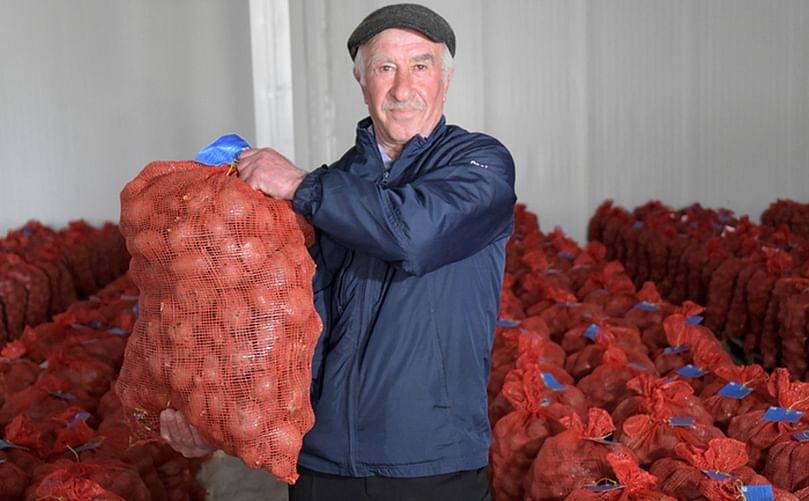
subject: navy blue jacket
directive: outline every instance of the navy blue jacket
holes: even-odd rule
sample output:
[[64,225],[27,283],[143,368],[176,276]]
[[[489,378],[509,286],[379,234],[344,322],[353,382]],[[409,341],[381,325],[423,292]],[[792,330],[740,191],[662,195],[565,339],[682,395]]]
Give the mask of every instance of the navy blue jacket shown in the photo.
[[356,145],[333,165],[321,167],[306,176],[293,198],[294,209],[307,217],[318,230],[318,242],[311,250],[318,266],[314,281],[316,306],[325,326],[313,359],[312,402],[316,418],[314,428],[305,436],[299,464],[314,471],[349,476],[418,477],[479,468],[487,464],[490,438],[486,389],[505,261],[505,244],[512,232],[515,197],[513,160],[506,147],[491,137],[447,125],[443,117],[429,137],[413,137],[386,171],[367,118],[358,124]]

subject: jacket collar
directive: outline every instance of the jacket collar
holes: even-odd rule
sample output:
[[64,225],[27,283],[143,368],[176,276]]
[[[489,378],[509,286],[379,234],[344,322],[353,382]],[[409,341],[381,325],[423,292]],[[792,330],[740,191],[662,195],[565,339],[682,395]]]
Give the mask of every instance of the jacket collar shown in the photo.
[[[438,138],[442,136],[446,128],[446,117],[442,115],[437,125],[426,138],[418,134],[412,138],[404,147],[398,158],[414,155],[420,152],[435,142]],[[358,123],[356,135],[356,145],[359,151],[367,155],[378,148],[373,132],[370,128],[372,121],[370,117],[366,117]]]

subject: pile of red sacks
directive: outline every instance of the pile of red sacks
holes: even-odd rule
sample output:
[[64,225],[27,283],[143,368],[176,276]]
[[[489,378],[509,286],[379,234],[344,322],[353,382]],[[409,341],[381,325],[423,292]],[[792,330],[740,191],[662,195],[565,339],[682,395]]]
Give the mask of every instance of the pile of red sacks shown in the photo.
[[82,221],[73,221],[65,228],[57,232],[35,221],[31,221],[21,228],[8,232],[7,236],[0,240],[0,348],[9,340],[17,339],[22,333],[26,325],[38,325],[47,321],[80,298],[85,298],[124,273],[128,269],[129,255],[117,226],[109,223],[99,228],[94,228]]
[[809,473],[804,456],[809,450],[809,384],[800,381],[784,368],[768,373],[759,365],[737,365],[703,321],[704,307],[688,300],[679,307],[661,299],[656,286],[648,280],[639,291],[621,264],[608,260],[605,245],[593,241],[583,250],[558,229],[547,235],[540,232],[536,216],[518,206],[515,233],[507,248],[506,283],[502,294],[501,315],[494,344],[489,385],[490,418],[493,428],[490,468],[494,501],[586,499],[613,500],[701,499],[714,500],[748,499],[809,500]]
[[[675,305],[690,300],[705,306],[705,326],[745,354],[747,363],[760,361],[767,370],[783,366],[799,377],[805,377],[809,364],[809,238],[784,226],[755,225],[746,217],[736,218],[730,211],[706,209],[698,205],[675,211],[657,202],[650,202],[629,212],[607,201],[599,207],[589,224],[588,239],[602,242],[606,248],[606,257],[622,263],[626,273],[638,287],[648,280],[654,282],[662,296]],[[781,220],[767,217],[775,225]]]
[[792,233],[799,235],[805,238],[809,238],[809,204],[801,203],[788,199],[784,200],[780,199],[771,204],[761,215],[761,223],[773,228],[777,228],[783,225],[787,226]]
[[160,442],[132,443],[130,429],[123,409],[111,386],[120,368],[126,343],[138,313],[138,291],[125,276],[110,284],[89,300],[75,303],[49,323],[26,328],[19,339],[7,343],[0,354],[0,499],[155,500],[204,499],[204,491],[195,479],[199,462],[185,459]]

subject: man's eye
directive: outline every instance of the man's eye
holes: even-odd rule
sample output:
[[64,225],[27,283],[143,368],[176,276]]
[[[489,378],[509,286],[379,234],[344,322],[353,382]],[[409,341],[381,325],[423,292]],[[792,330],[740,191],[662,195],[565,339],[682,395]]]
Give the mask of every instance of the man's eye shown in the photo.
[[379,68],[381,72],[388,72],[393,70],[393,66],[391,65],[383,65]]
[[428,69],[428,66],[425,64],[418,64],[414,66],[417,71],[423,71]]

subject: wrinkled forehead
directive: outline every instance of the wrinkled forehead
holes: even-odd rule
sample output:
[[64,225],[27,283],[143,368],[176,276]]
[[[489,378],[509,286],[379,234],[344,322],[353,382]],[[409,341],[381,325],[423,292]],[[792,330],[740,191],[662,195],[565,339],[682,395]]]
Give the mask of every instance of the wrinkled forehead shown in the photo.
[[403,28],[389,28],[379,33],[370,39],[360,47],[367,62],[372,58],[383,57],[405,57],[409,59],[418,58],[439,61],[443,53],[443,44],[432,40],[417,31]]

